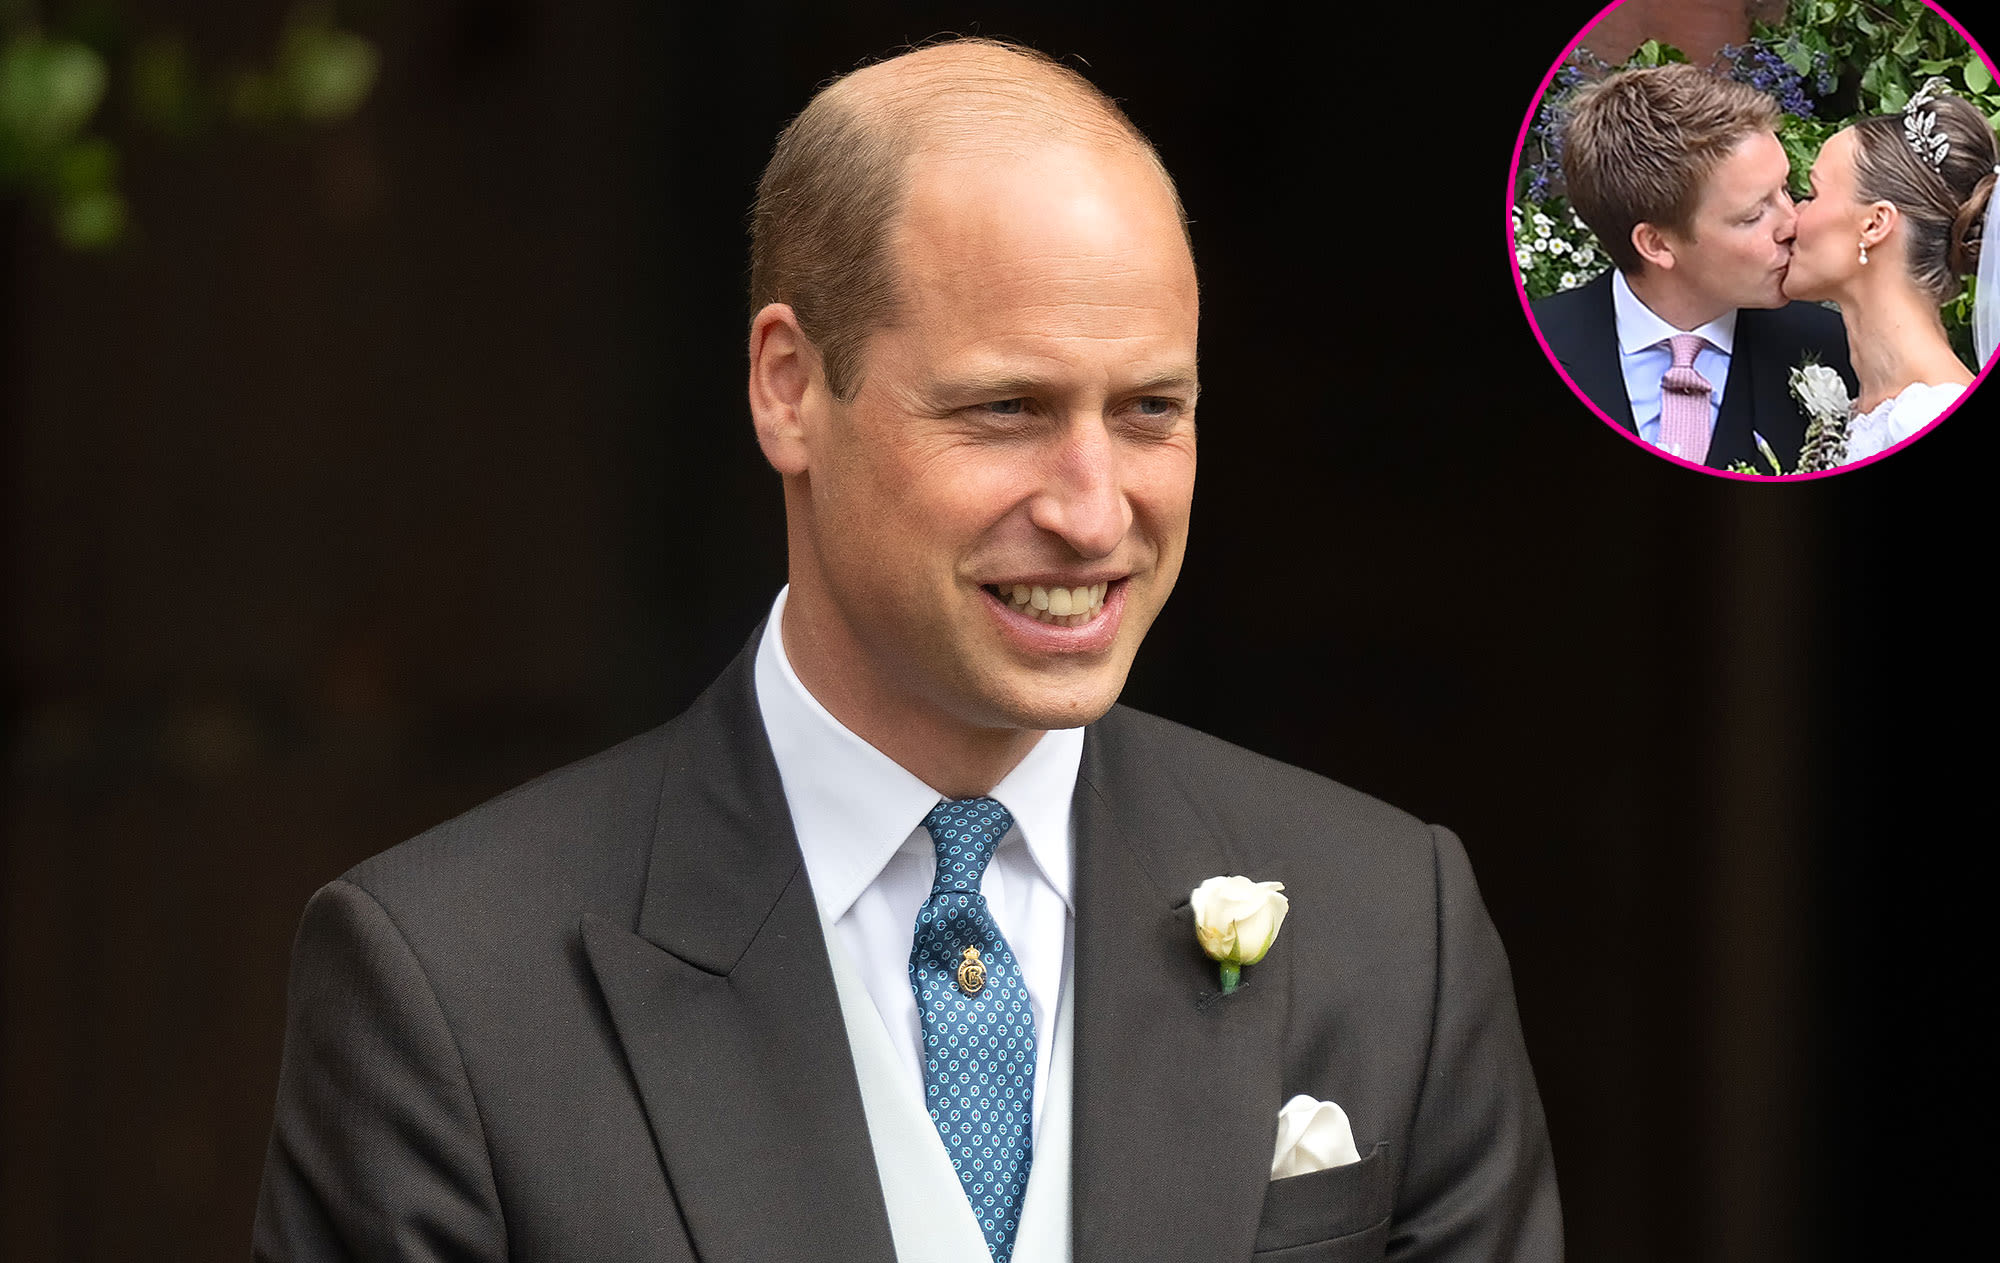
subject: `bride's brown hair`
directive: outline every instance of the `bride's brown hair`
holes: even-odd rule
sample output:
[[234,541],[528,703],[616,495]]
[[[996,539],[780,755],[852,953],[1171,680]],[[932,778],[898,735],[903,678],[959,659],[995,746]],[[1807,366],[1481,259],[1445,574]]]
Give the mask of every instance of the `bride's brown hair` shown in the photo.
[[1906,140],[1904,114],[1872,116],[1852,124],[1856,139],[1856,197],[1859,202],[1887,201],[1895,205],[1908,227],[1908,269],[1915,283],[1942,305],[1960,292],[1960,278],[1977,270],[1986,207],[1995,187],[1996,135],[1976,107],[1962,98],[1946,95],[1918,108],[1921,114],[1935,110],[1934,134],[1945,136],[1950,148],[1942,164],[1935,167]]

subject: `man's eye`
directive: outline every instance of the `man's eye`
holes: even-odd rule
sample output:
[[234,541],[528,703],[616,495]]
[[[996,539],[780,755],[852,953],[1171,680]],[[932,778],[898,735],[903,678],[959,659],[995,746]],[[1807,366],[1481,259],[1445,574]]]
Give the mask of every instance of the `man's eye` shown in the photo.
[[1152,431],[1166,433],[1176,427],[1187,411],[1186,405],[1177,398],[1152,396],[1135,399],[1129,406],[1129,415]]
[[1021,398],[1013,398],[1004,400],[992,401],[984,405],[985,410],[1000,415],[1019,415],[1027,409],[1028,400]]

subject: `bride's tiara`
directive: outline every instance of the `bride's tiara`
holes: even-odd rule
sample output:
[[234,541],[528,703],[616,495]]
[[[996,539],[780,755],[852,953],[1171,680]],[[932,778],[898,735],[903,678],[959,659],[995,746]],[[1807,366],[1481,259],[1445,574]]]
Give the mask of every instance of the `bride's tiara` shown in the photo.
[[1904,108],[1904,138],[1915,153],[1939,173],[1950,152],[1949,136],[1937,128],[1936,98],[1939,92],[1948,88],[1946,80],[1935,76],[1928,79],[1916,93],[1911,96]]

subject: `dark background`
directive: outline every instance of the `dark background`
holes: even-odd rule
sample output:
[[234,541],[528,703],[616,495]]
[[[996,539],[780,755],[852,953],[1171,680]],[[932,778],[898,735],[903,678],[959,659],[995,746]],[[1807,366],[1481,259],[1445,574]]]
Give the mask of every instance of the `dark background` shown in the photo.
[[[358,8],[352,23],[384,51],[383,79],[359,117],[326,133],[131,145],[125,172],[140,231],[108,258],[63,252],[31,213],[0,206],[0,363],[7,630],[0,1255],[21,1260],[243,1257],[276,1078],[288,940],[309,893],[356,861],[533,774],[667,719],[743,644],[783,577],[779,486],[756,452],[743,399],[745,208],[774,134],[819,82],[870,54],[947,29],[1010,36],[1079,58],[1157,142],[1191,212],[1204,288],[1202,458],[1191,547],[1180,588],[1141,656],[1125,699],[1371,791],[1463,835],[1511,957],[1578,1260],[1854,1258],[1929,1252],[1987,1186],[1981,1151],[1996,1122],[1972,1021],[1992,989],[1971,857],[1992,840],[1974,750],[1991,705],[1987,483],[2000,404],[1983,396],[1890,461],[1814,484],[1748,485],[1697,475],[1640,453],[1577,404],[1536,348],[1509,278],[1503,202],[1514,133],[1547,67],[1596,5],[1346,9],[1311,26],[1263,10],[767,3],[752,11],[603,0],[441,0]],[[191,0],[158,8],[210,47],[268,49],[279,17]]]

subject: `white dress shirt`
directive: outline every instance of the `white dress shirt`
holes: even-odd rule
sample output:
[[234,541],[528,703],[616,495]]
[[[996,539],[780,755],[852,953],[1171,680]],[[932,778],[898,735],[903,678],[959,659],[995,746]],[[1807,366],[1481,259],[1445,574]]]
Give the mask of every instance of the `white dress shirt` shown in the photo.
[[1644,442],[1658,446],[1661,438],[1662,379],[1673,362],[1668,339],[1687,331],[1703,337],[1706,343],[1697,353],[1693,367],[1712,387],[1709,399],[1709,434],[1712,439],[1729,371],[1738,312],[1734,309],[1694,330],[1680,330],[1653,312],[1630,288],[1622,271],[1614,269],[1612,283],[1614,310],[1622,374],[1638,434]]
[[[821,919],[835,926],[911,1076],[911,1090],[922,1100],[923,1032],[908,972],[916,916],[930,894],[936,867],[934,845],[922,822],[942,796],[837,721],[798,680],[781,641],[786,590],[779,591],[764,629],[755,664],[756,694]],[[1014,825],[1000,842],[981,884],[990,911],[1022,970],[1035,1022],[1038,1085],[1051,1064],[1055,1021],[1073,950],[1071,806],[1083,743],[1083,728],[1049,731],[991,793],[1014,817]],[[1036,1126],[1049,1095],[1037,1090]]]

